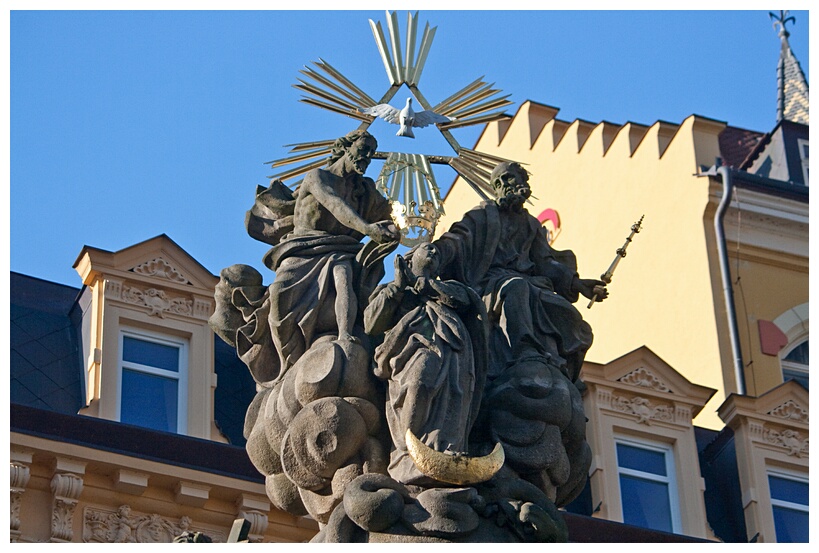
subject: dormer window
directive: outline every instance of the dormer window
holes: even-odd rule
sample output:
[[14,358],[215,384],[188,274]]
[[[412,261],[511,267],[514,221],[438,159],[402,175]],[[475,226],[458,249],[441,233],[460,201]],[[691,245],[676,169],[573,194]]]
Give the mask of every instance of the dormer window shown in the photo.
[[122,422],[174,433],[185,433],[187,424],[187,344],[180,339],[173,339],[141,330],[123,329],[121,333],[121,364],[120,421]]
[[805,186],[809,186],[809,141],[806,139],[798,139],[797,141],[803,174],[803,177]]

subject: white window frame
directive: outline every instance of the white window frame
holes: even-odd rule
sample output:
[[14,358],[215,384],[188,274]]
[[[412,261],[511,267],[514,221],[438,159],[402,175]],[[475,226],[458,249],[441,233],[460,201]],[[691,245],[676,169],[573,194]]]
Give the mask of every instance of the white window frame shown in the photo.
[[782,373],[782,380],[785,381],[785,369],[795,372],[803,373],[809,381],[809,364],[807,365],[786,360],[786,357],[794,350],[810,339],[807,335],[792,342],[789,346],[782,350],[780,361],[780,366]]
[[[668,487],[672,529],[672,533],[682,533],[682,525],[680,504],[674,459],[674,449],[671,445],[647,441],[626,437],[614,436],[615,448],[615,459],[617,471],[617,484],[622,518],[625,522],[625,510],[623,505],[622,492],[620,488],[620,475],[631,476],[655,482],[665,483]],[[617,450],[617,443],[649,451],[663,453],[666,466],[666,476],[641,471],[620,466]]]
[[771,516],[774,532],[776,532],[776,524],[773,511],[774,507],[781,507],[802,512],[809,513],[809,505],[806,505],[773,498],[770,489],[770,476],[802,483],[809,485],[809,479],[807,474],[801,473],[780,468],[771,468],[769,467],[766,472],[766,485],[768,485],[768,492],[771,504]]
[[[178,381],[177,416],[177,427],[174,433],[181,434],[187,434],[188,392],[188,342],[184,339],[143,329],[120,327],[118,342],[119,350],[116,420],[121,422],[123,369],[135,370],[144,373],[173,379]],[[179,365],[178,372],[172,371],[123,360],[124,348],[124,340],[126,336],[140,340],[178,348],[179,352]]]
[[805,149],[809,147],[809,139],[797,139],[799,154],[803,173],[803,177],[805,186],[809,186],[809,162],[808,155],[804,155]]

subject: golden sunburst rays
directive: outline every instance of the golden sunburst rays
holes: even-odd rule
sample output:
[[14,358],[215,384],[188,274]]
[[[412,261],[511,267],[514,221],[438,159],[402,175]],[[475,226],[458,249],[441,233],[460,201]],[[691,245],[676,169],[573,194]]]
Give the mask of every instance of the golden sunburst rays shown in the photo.
[[416,53],[418,23],[418,11],[414,15],[409,11],[407,15],[406,40],[406,46],[402,56],[402,47],[397,12],[387,13],[387,24],[390,40],[389,46],[380,22],[369,21],[377,47],[382,59],[390,84],[399,87],[403,84],[416,87],[419,81],[433,41],[437,27],[431,27],[426,23],[419,46]]
[[390,200],[393,207],[392,216],[401,233],[401,243],[410,247],[432,239],[437,221],[444,211],[438,186],[428,156],[393,152],[389,153],[375,185],[381,193]]
[[464,180],[483,200],[487,200],[493,197],[494,193],[490,180],[491,172],[497,164],[504,162],[509,162],[514,161],[508,159],[465,148],[461,148],[458,157],[450,159],[449,164]]
[[[327,163],[335,140],[333,139],[286,145],[294,155],[277,160],[265,162],[266,166],[269,163],[273,169],[291,165],[305,161],[310,160],[308,163],[289,168],[283,171],[267,177],[273,179],[277,179],[283,181],[301,176],[313,169],[321,167]],[[289,186],[293,189],[293,184]]]
[[[484,201],[494,196],[488,179],[492,169],[497,163],[509,160],[461,147],[450,130],[511,118],[502,110],[513,103],[499,89],[479,78],[462,88],[434,106],[425,98],[418,86],[437,30],[426,22],[420,34],[418,12],[408,12],[403,41],[397,13],[386,11],[386,26],[369,19],[369,24],[389,82],[388,90],[377,101],[323,58],[299,71],[302,76],[294,87],[302,92],[301,102],[354,119],[359,122],[358,130],[367,130],[376,118],[361,111],[388,102],[405,85],[424,109],[449,117],[451,121],[435,125],[454,152],[454,156],[376,152],[373,158],[386,160],[378,179],[378,188],[394,205],[393,215],[402,231],[402,243],[409,245],[432,239],[438,219],[443,215],[443,204],[430,164],[450,165]],[[335,140],[319,140],[288,145],[291,149],[288,156],[268,163],[280,172],[270,177],[284,181],[297,178],[327,163]],[[293,189],[297,182],[289,185]]]

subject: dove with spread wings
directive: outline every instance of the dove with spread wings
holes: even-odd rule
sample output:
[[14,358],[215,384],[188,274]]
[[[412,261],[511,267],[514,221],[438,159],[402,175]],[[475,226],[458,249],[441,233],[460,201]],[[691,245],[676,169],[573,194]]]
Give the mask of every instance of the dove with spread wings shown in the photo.
[[451,118],[434,112],[430,110],[415,112],[412,107],[412,98],[408,98],[404,108],[399,110],[387,104],[380,104],[369,108],[361,109],[363,113],[379,117],[390,123],[401,125],[396,136],[403,136],[411,138],[415,138],[411,127],[425,127],[434,123],[443,123],[452,121],[456,118]]

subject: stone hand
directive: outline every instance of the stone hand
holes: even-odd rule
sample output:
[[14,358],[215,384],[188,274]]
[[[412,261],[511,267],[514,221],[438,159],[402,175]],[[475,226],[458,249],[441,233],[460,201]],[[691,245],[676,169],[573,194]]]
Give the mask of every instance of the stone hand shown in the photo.
[[596,301],[602,301],[608,297],[608,292],[605,281],[593,279],[576,279],[573,287],[575,291],[580,293],[587,298],[591,299],[596,297]]
[[388,221],[382,221],[380,222],[371,224],[367,226],[367,235],[369,236],[378,243],[384,243],[393,241],[397,241],[400,239],[400,235],[394,224]]
[[400,255],[396,255],[394,263],[394,282],[398,289],[402,290],[414,284],[414,277],[409,270],[405,259]]

